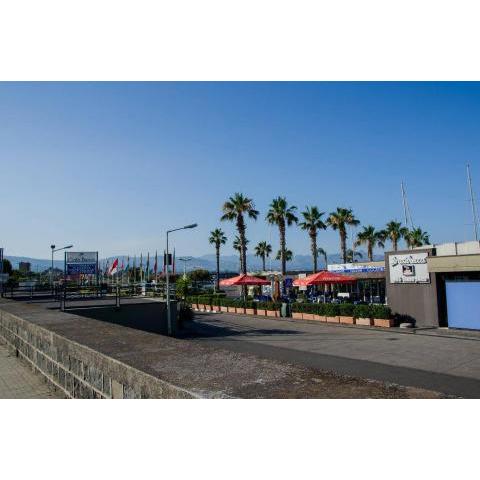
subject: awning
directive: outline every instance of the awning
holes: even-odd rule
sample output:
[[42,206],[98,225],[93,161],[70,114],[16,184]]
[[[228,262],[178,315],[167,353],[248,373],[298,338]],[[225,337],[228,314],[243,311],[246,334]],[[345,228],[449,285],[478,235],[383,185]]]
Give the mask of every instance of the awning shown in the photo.
[[305,286],[325,284],[349,284],[354,282],[358,279],[352,276],[325,271],[322,271],[303,278],[297,278],[293,283],[294,286]]
[[253,285],[270,285],[270,281],[257,277],[244,274],[238,276],[227,279],[220,280],[220,286],[232,286]]

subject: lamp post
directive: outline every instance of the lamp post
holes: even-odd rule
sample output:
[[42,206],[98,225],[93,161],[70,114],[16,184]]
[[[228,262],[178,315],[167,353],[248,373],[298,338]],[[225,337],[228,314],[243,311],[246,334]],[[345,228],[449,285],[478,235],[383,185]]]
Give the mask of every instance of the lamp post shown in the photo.
[[167,321],[168,335],[172,337],[172,327],[170,305],[170,301],[169,278],[169,269],[170,265],[169,248],[169,234],[180,230],[196,228],[198,224],[194,223],[186,226],[169,230],[166,233],[166,283],[167,317]]
[[181,257],[178,259],[184,263],[184,278],[186,278],[186,266],[187,262],[191,261],[193,257]]
[[74,245],[70,245],[60,248],[56,249],[56,245],[52,245],[50,246],[51,250],[51,264],[50,281],[52,292],[53,294],[53,279],[54,259],[54,253],[60,251],[72,248],[73,246]]

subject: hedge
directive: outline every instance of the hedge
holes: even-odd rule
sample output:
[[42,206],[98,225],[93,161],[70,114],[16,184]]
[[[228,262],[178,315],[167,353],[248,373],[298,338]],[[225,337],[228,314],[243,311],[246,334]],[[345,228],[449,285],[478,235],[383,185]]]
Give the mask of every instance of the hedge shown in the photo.
[[271,311],[280,310],[282,304],[279,302],[267,302],[262,301],[258,302],[255,302],[257,309],[263,310],[267,310]]
[[351,303],[344,303],[339,305],[340,316],[349,317],[353,317],[354,313],[355,306]]
[[369,318],[386,319],[391,318],[391,311],[389,307],[382,305],[354,305],[350,303],[339,304],[323,303],[293,303],[291,306],[291,311],[297,313],[305,313],[328,316],[330,317],[341,316],[352,316],[356,318]]

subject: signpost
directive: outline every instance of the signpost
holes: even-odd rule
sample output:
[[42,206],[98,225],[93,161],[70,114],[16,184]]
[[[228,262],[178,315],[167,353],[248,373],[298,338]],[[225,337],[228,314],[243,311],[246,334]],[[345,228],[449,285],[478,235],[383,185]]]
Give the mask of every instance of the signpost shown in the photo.
[[78,275],[82,274],[87,275],[98,275],[98,252],[65,252],[65,275]]

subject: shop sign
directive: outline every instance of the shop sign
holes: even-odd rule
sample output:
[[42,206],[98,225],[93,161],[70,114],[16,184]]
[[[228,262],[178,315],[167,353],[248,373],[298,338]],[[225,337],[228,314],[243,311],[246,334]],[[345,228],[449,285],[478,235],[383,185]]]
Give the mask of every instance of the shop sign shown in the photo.
[[98,264],[98,252],[66,252],[65,257],[65,270],[67,275],[88,274],[92,275],[97,274]]
[[391,255],[389,257],[390,283],[398,284],[401,283],[430,283],[430,278],[427,261],[428,253],[411,253],[413,254]]
[[336,264],[328,265],[327,269],[331,272],[338,273],[358,273],[381,272],[385,272],[385,266],[373,265],[358,263],[346,263],[344,264]]

